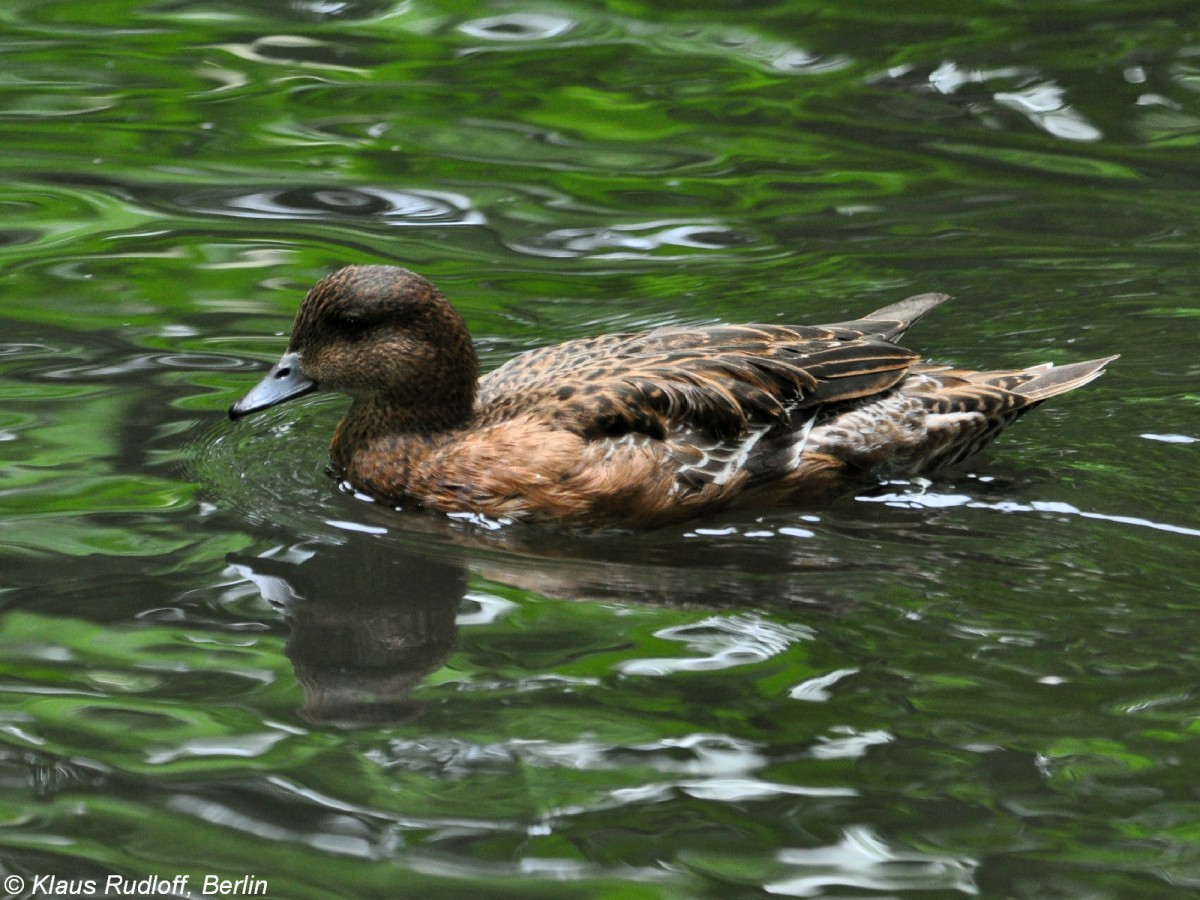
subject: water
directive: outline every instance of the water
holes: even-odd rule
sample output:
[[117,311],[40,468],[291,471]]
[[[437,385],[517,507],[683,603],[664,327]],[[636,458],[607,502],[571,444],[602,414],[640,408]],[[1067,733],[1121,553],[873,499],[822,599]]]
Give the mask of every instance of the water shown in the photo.
[[[1197,512],[1200,65],[1191,3],[893,4],[476,4],[440,2],[70,3],[16,0],[1,10],[0,203],[0,864],[18,896],[54,890],[45,880],[170,879],[262,879],[272,896],[667,897],[809,896],[1187,897],[1200,886]],[[840,320],[922,290],[956,295],[908,340],[935,360],[987,368],[1123,354],[1103,379],[1025,418],[984,458],[931,484],[891,484],[822,509],[732,515],[644,535],[595,538],[388,511],[338,491],[325,472],[325,444],[344,404],[322,395],[231,425],[223,413],[279,353],[302,290],[347,262],[405,263],[438,282],[464,313],[490,368],[522,349],[605,330],[680,322]]]

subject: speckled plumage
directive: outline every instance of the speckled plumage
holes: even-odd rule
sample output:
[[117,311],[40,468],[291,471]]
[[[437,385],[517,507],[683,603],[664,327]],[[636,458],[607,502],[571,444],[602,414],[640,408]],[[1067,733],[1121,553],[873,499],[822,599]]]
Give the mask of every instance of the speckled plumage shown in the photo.
[[947,298],[936,293],[910,298],[855,321],[825,326],[734,325],[675,327],[581,339],[524,353],[482,378],[467,330],[459,315],[430,283],[405,269],[352,265],[324,279],[309,292],[297,315],[288,352],[264,382],[230,411],[242,415],[320,386],[345,392],[354,399],[331,442],[332,463],[353,487],[385,502],[491,516],[592,526],[649,527],[738,505],[785,505],[820,501],[874,478],[932,472],[968,457],[1035,404],[1098,378],[1109,359],[1004,372],[975,372],[921,364],[917,354],[894,343],[914,321]]

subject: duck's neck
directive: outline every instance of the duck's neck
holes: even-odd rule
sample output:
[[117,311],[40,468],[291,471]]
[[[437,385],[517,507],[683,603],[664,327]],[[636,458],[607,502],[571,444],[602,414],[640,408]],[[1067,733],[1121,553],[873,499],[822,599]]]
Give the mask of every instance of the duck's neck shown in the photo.
[[336,429],[330,448],[331,459],[335,466],[344,471],[350,468],[356,454],[381,451],[399,452],[405,445],[416,444],[427,445],[440,443],[451,438],[454,433],[468,427],[473,419],[474,389],[468,396],[456,398],[429,398],[419,405],[405,404],[394,399],[372,396],[356,398]]

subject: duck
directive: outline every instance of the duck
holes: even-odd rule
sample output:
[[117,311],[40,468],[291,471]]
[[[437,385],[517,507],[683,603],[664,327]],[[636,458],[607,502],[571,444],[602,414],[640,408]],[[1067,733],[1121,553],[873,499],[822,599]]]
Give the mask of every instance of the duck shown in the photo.
[[740,507],[810,507],[883,480],[931,475],[972,457],[1009,425],[1045,400],[1092,382],[1116,356],[1062,365],[1047,363],[1021,369],[978,371],[927,362],[897,342],[911,325],[950,297],[930,292],[896,302],[852,321],[823,325],[742,324],[680,325],[586,337],[523,352],[484,376],[464,319],[431,282],[409,270],[391,265],[350,265],[325,276],[308,291],[297,312],[286,351],[263,379],[228,410],[234,420],[323,389],[349,395],[350,405],[334,431],[329,450],[332,472],[343,487],[399,509],[419,508],[499,522],[553,523],[578,528],[647,529]]

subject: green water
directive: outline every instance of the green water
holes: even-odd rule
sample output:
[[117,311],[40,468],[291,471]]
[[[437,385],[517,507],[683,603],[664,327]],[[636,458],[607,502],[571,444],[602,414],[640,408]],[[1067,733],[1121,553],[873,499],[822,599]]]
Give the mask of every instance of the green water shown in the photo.
[[[8,2],[0,13],[0,868],[20,897],[55,891],[45,880],[170,879],[261,878],[272,897],[1192,897],[1200,887],[1200,327],[1200,13],[1188,2],[703,3],[207,2]],[[592,538],[395,513],[339,492],[324,471],[326,442],[344,401],[322,395],[234,424],[223,413],[279,353],[303,289],[339,264],[366,261],[406,264],[438,282],[466,316],[488,367],[532,346],[611,329],[718,320],[836,321],[927,289],[956,295],[907,341],[943,363],[992,368],[1123,354],[1104,379],[1032,413],[980,460],[932,484],[893,484],[823,509],[733,516],[643,535]]]

